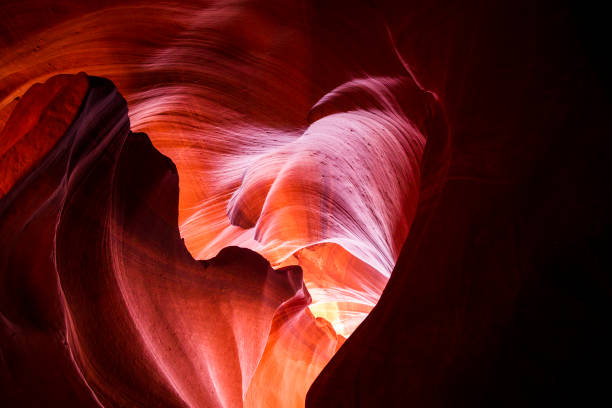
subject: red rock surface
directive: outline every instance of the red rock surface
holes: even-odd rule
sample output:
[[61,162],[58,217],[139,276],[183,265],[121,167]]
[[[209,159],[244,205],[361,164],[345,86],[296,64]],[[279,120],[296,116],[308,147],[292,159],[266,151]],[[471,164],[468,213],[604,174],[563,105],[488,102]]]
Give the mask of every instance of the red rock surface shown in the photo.
[[[84,76],[60,77],[67,85],[85,80],[89,85],[79,114],[56,145],[45,156],[40,165],[19,181],[0,203],[3,378],[4,398],[12,405],[84,406],[89,405],[240,406],[266,346],[276,309],[297,294],[301,300],[304,292],[301,268],[292,266],[275,271],[262,256],[243,248],[227,247],[211,260],[196,262],[186,249],[178,231],[178,175],[172,162],[154,149],[146,135],[129,133],[126,104],[109,81]],[[334,330],[326,334],[332,353],[337,348]],[[303,313],[310,300],[306,297],[291,313]],[[53,90],[54,79],[37,88],[42,92]],[[306,315],[305,324],[315,321],[313,315]],[[309,337],[316,343],[323,332]],[[42,127],[49,126],[44,116],[39,122]]]
[[[606,377],[597,373],[610,364],[607,327],[610,292],[608,247],[610,223],[609,63],[605,62],[607,15],[595,7],[554,2],[302,1],[75,2],[28,0],[0,3],[0,146],[5,146],[0,207],[0,309],[2,320],[0,379],[8,405],[69,406],[105,405],[168,406],[465,406],[594,405],[605,399]],[[53,76],[81,72],[109,78],[125,97],[130,110],[108,82]]]
[[84,73],[73,77],[63,75],[54,77],[48,80],[44,86],[40,84],[35,85],[24,94],[22,98],[9,104],[4,108],[0,118],[6,114],[6,118],[0,124],[0,149],[0,171],[4,174],[0,181],[0,197],[7,193],[20,178],[29,173],[50,150],[64,133],[77,115],[82,100],[87,90],[87,81]]
[[[26,11],[35,3],[7,4],[5,10],[16,18],[6,25],[4,39],[8,51],[0,61],[0,107],[5,106],[35,83],[57,73],[82,71],[111,79],[127,99],[133,131],[146,131],[155,146],[174,161],[180,174],[179,217],[181,234],[194,258],[208,259],[230,244],[247,247],[264,255],[275,267],[294,262],[299,251],[317,252],[321,245],[331,244],[347,269],[341,273],[347,279],[324,279],[325,272],[313,262],[304,272],[313,300],[312,310],[320,317],[329,318],[337,331],[347,337],[377,301],[406,238],[418,197],[419,163],[428,131],[426,122],[431,110],[441,109],[431,95],[418,87],[396,53],[383,19],[371,15],[366,4],[357,5],[349,12],[338,13],[318,3],[249,1],[212,3],[195,1],[181,4],[129,2],[121,5],[110,2],[71,8],[65,3],[41,6],[48,18]],[[21,28],[17,34],[12,26],[19,22]],[[330,263],[322,258],[320,265]]]

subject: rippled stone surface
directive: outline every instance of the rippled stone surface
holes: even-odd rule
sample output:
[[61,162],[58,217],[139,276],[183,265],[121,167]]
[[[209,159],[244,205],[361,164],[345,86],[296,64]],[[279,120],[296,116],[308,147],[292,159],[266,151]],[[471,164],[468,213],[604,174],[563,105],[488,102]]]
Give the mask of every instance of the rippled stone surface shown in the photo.
[[[525,2],[285,1],[89,2],[26,0],[0,3],[0,184],[2,223],[0,256],[2,331],[0,380],[11,405],[69,405],[212,406],[303,406],[306,393],[308,406],[501,406],[548,405],[554,398],[581,406],[603,384],[588,361],[605,362],[605,301],[609,296],[604,239],[609,229],[608,65],[603,61],[604,13],[585,12],[582,6]],[[109,78],[126,99],[128,108],[109,83],[93,80],[78,72]],[[109,99],[91,96],[105,88]]]

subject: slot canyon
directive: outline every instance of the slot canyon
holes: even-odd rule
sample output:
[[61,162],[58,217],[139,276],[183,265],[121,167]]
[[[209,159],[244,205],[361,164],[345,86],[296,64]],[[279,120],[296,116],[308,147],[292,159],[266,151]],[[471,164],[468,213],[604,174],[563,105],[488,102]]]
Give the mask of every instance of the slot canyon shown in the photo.
[[240,0],[138,1],[0,0],[0,407],[456,407],[590,405],[608,400],[610,345],[608,307],[612,292],[608,248],[610,229],[610,105],[607,16],[592,3],[507,1],[291,0]]

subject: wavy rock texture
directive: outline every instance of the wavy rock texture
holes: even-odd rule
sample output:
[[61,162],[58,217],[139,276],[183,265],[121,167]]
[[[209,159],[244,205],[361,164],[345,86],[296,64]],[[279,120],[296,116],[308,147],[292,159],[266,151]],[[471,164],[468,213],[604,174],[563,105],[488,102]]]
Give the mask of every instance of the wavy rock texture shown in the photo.
[[[606,385],[587,361],[607,362],[606,301],[610,296],[605,238],[609,223],[608,65],[603,62],[604,15],[555,2],[337,1],[288,1],[88,2],[25,0],[0,3],[0,157],[1,229],[2,384],[12,405],[267,406],[372,406],[521,406],[562,401],[581,405]],[[111,79],[125,98],[130,113],[109,83],[89,77],[53,77],[82,72]]]
[[[590,10],[549,2],[510,2],[417,3],[402,13],[401,2],[378,8],[387,16],[405,60],[413,62],[412,67],[421,84],[436,91],[445,108],[452,139],[447,146],[436,138],[428,138],[422,161],[420,201],[412,227],[388,283],[376,307],[338,351],[308,391],[307,407],[435,407],[591,405],[607,397],[606,375],[597,375],[598,367],[607,367],[612,360],[609,349],[610,335],[600,325],[605,320],[612,291],[609,278],[610,259],[606,244],[611,230],[609,177],[610,125],[606,112],[610,110],[609,64],[600,56],[605,36],[597,24],[606,24]],[[446,148],[452,153],[443,187],[434,181]]]
[[[158,4],[109,6],[89,13],[86,5],[67,13],[53,12],[41,30],[19,42],[5,35],[10,49],[2,61],[0,106],[7,106],[24,88],[57,72],[86,72],[111,79],[128,100],[132,129],[148,133],[154,145],[173,160],[181,176],[179,216],[181,233],[190,252],[198,259],[211,258],[227,245],[237,245],[258,251],[275,266],[297,263],[304,267],[305,281],[313,297],[313,312],[330,320],[337,331],[347,337],[375,305],[387,281],[409,229],[418,198],[419,166],[427,131],[423,126],[429,115],[430,96],[416,87],[393,50],[388,33],[380,22],[369,23],[371,34],[347,30],[325,48],[311,41],[337,24],[320,18],[319,5],[305,6],[298,2],[195,2],[184,5]],[[365,21],[364,6],[359,6],[352,15],[343,16],[341,21]],[[360,49],[346,49],[347,40],[360,42]],[[316,56],[328,61],[323,67],[311,62]],[[313,254],[321,260],[301,264]],[[313,23],[302,19],[314,12]],[[321,28],[312,28],[319,19]],[[73,12],[79,16],[65,20]],[[29,33],[26,25],[20,32]]]
[[[44,8],[47,18],[31,16],[25,11],[34,4],[4,5],[19,24],[18,32],[8,25],[3,39],[9,52],[2,54],[0,105],[8,111],[13,101],[31,85],[56,73],[81,71],[111,79],[127,99],[132,130],[146,132],[157,149],[172,159],[180,175],[179,216],[180,233],[190,253],[197,259],[213,258],[226,246],[236,245],[258,251],[276,268],[300,264],[312,303],[309,310],[283,320],[275,319],[275,328],[262,363],[248,395],[249,405],[273,400],[280,406],[302,405],[308,387],[338,347],[338,340],[349,336],[376,304],[390,275],[413,218],[419,194],[420,162],[433,111],[440,109],[433,97],[419,88],[396,55],[384,26],[377,20],[369,33],[348,29],[323,49],[315,39],[337,25],[334,20],[321,20],[319,6],[292,2],[219,2],[106,4],[98,8],[57,3]],[[351,15],[342,16],[342,21],[366,21],[363,4]],[[303,325],[302,339],[286,333]],[[346,49],[347,40],[359,42],[359,47]],[[249,386],[248,378],[242,378],[243,394]],[[315,58],[330,61],[324,66],[313,62]]]
[[[178,230],[178,175],[172,162],[154,149],[145,134],[130,133],[126,104],[109,81],[79,75],[54,78],[34,89],[41,101],[51,101],[59,80],[68,94],[81,91],[83,79],[88,86],[75,120],[37,166],[17,183],[1,200],[3,354],[10,382],[16,385],[7,398],[14,403],[31,404],[42,383],[49,395],[41,394],[39,403],[126,406],[241,406],[269,338],[274,313],[291,298],[301,299],[291,313],[303,313],[310,300],[302,282],[301,269],[294,266],[275,271],[264,258],[249,250],[230,246],[208,261],[195,261],[185,247]],[[29,118],[28,97],[23,97],[7,123]],[[327,330],[325,340],[333,350],[324,355],[328,360],[336,345],[335,332]],[[60,364],[62,374],[49,382],[47,370],[53,369],[53,364]],[[37,125],[43,128],[56,124],[55,117],[42,116]],[[302,318],[305,325],[316,322],[310,313]],[[316,343],[323,334],[311,332],[309,339]],[[82,402],[71,400],[76,394]]]

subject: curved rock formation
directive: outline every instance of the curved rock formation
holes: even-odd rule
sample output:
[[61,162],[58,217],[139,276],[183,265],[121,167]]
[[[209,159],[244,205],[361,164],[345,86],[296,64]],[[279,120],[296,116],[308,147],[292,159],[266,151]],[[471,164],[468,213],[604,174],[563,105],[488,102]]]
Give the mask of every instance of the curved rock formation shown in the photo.
[[602,57],[606,51],[605,13],[559,2],[393,1],[192,0],[183,2],[25,0],[0,2],[0,406],[348,406],[513,406],[602,403],[607,377],[595,373],[609,365],[609,337],[605,332],[610,291],[606,238],[609,233],[609,65]]
[[[58,80],[71,95],[81,89],[83,79],[89,84],[75,119],[55,144],[50,147],[36,168],[20,179],[1,202],[3,355],[6,379],[16,385],[7,396],[14,403],[31,404],[33,393],[51,405],[70,405],[74,395],[81,399],[78,405],[145,406],[241,406],[264,350],[276,310],[299,293],[299,312],[309,304],[299,266],[273,270],[265,259],[248,249],[226,247],[212,260],[196,262],[187,251],[178,231],[178,175],[172,162],[154,149],[146,135],[130,133],[125,102],[109,81],[81,75],[54,78],[36,88],[42,102],[56,92]],[[15,123],[28,108],[29,98],[23,97],[7,123]],[[41,115],[38,126],[45,128],[56,125],[55,117]],[[48,381],[54,363],[62,367],[60,376]],[[335,333],[328,341],[335,350]],[[40,394],[41,385],[50,395]],[[314,323],[312,315],[305,320]]]
[[[211,258],[227,245],[237,245],[258,251],[276,267],[306,260],[314,253],[320,260],[304,268],[305,281],[313,297],[313,313],[330,319],[336,331],[348,337],[379,298],[406,237],[418,198],[420,159],[428,130],[424,124],[432,110],[440,109],[431,96],[419,88],[399,57],[380,18],[369,19],[367,5],[356,5],[351,12],[330,20],[334,12],[316,4],[306,6],[299,2],[217,2],[210,4],[197,1],[183,5],[104,2],[97,11],[84,5],[66,12],[58,4],[47,20],[19,27],[25,38],[3,37],[9,51],[0,62],[0,107],[7,105],[30,85],[55,73],[84,71],[111,79],[129,102],[132,129],[148,133],[154,145],[175,162],[180,176],[179,216],[181,236],[196,259]],[[334,40],[319,44],[316,38],[333,32],[339,23],[350,24],[344,32],[334,34]],[[6,10],[19,17],[28,4]],[[351,28],[360,22],[371,29],[361,32]],[[345,46],[359,41],[359,48]]]

